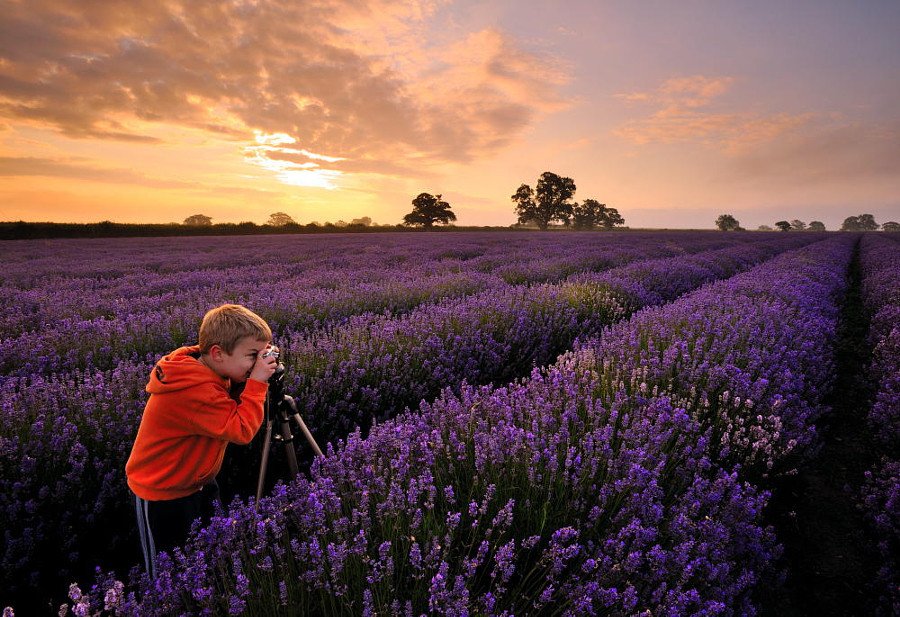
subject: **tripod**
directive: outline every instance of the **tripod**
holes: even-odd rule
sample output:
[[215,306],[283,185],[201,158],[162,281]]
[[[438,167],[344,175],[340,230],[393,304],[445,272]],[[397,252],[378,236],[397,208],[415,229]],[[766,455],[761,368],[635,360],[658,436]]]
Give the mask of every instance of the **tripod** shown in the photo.
[[[257,505],[262,496],[272,442],[277,441],[283,443],[291,477],[299,475],[299,469],[296,452],[293,445],[293,431],[291,425],[291,421],[301,430],[312,449],[317,456],[323,456],[322,452],[300,415],[295,402],[293,398],[284,394],[283,387],[284,374],[285,370],[283,363],[279,362],[274,373],[269,380],[269,391],[266,398],[265,409],[266,431],[264,441],[257,487],[256,500]],[[279,433],[273,435],[273,426],[276,421],[279,426]]]

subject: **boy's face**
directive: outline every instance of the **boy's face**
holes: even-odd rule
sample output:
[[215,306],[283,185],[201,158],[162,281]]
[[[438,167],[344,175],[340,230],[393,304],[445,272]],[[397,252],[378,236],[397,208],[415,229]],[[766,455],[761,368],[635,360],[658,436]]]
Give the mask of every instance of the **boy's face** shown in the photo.
[[249,377],[261,351],[267,349],[268,341],[256,340],[252,335],[241,339],[230,354],[215,346],[211,352],[216,373],[235,382],[245,382]]

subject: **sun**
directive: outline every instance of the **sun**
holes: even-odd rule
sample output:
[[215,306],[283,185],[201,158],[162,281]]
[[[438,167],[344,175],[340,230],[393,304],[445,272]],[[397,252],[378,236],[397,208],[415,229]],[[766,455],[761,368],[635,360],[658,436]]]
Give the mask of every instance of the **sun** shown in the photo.
[[339,188],[339,181],[344,174],[340,170],[323,168],[319,162],[335,163],[346,159],[315,153],[305,149],[286,147],[298,141],[293,137],[285,133],[265,133],[261,131],[254,131],[255,143],[244,148],[244,158],[249,163],[274,173],[277,181],[290,186],[311,187],[333,190]]

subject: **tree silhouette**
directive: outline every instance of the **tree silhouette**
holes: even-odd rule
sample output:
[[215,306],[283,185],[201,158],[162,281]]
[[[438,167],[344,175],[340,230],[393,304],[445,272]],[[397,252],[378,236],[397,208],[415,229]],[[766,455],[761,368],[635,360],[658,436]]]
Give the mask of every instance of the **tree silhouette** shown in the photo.
[[582,204],[573,204],[572,217],[573,225],[575,229],[592,229],[595,227],[601,227],[608,230],[617,225],[623,225],[625,221],[615,208],[611,208],[593,199],[586,199]]
[[266,224],[270,226],[282,226],[290,224],[297,224],[295,220],[289,215],[283,212],[276,212],[271,214]]
[[809,231],[821,232],[826,231],[826,226],[820,221],[811,221],[808,227]]
[[782,231],[789,231],[791,230],[791,226],[790,222],[782,220],[775,223],[775,227]]
[[792,230],[798,231],[802,231],[806,229],[806,223],[798,219],[795,219],[789,222]]
[[551,172],[544,172],[540,177],[537,183],[536,191],[526,184],[522,184],[511,197],[514,203],[519,223],[524,224],[532,221],[536,223],[541,230],[546,230],[551,221],[558,220],[567,225],[573,213],[573,204],[569,201],[573,196],[576,190],[576,185],[571,178],[560,176]]
[[416,198],[412,200],[413,207],[413,211],[404,216],[404,224],[409,225],[421,225],[428,230],[437,222],[445,224],[456,220],[456,216],[450,209],[449,203],[441,199],[442,194],[432,195],[428,193],[420,193]]
[[[617,226],[625,224],[625,220],[619,213],[617,209],[610,207],[603,207],[598,214],[597,219],[597,224],[607,230],[611,229]],[[605,204],[601,204],[601,206],[605,206]]]
[[572,218],[574,229],[592,229],[598,225],[598,218],[601,212],[606,206],[593,199],[586,199],[582,204],[574,204]]
[[860,214],[862,215],[847,217],[844,221],[841,227],[841,231],[873,231],[878,229],[879,225],[875,221],[873,215],[869,214]]
[[860,214],[858,217],[859,224],[863,231],[873,231],[878,230],[879,224],[875,220],[873,215],[869,214]]
[[888,232],[896,232],[900,231],[900,223],[893,221],[889,221],[881,225],[883,231]]
[[183,223],[184,225],[203,226],[208,226],[212,225],[212,218],[208,216],[201,214],[195,214],[186,218]]
[[741,229],[739,222],[732,214],[722,214],[717,217],[715,224],[718,229],[724,231],[733,231]]

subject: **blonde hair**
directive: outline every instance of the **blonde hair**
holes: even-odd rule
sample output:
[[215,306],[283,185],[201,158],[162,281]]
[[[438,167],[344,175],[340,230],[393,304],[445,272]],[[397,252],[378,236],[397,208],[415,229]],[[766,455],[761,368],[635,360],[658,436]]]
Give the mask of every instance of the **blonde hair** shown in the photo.
[[270,327],[259,315],[240,305],[230,304],[225,304],[210,310],[204,316],[200,326],[198,338],[201,353],[208,353],[213,345],[219,345],[225,352],[230,354],[241,339],[252,335],[258,341],[271,341],[272,335]]

